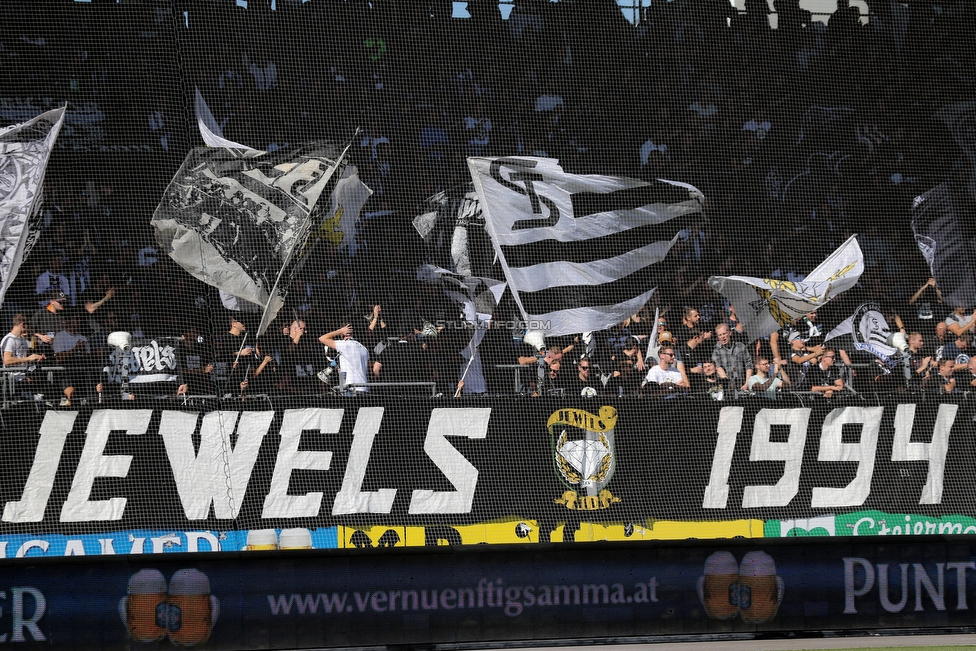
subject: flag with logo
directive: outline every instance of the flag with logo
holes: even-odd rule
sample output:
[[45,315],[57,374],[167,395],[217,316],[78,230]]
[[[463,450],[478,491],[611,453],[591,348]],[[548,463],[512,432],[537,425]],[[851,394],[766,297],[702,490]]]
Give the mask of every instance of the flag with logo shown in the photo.
[[863,255],[855,236],[852,236],[800,282],[767,278],[711,276],[708,283],[718,292],[730,300],[751,341],[766,336],[810,312],[820,309],[829,301],[856,284],[864,269]]
[[843,321],[825,337],[825,341],[834,341],[833,345],[846,350],[857,350],[871,354],[890,366],[894,366],[901,358],[901,352],[893,345],[890,327],[879,305],[871,302],[860,304],[852,315]]
[[973,241],[967,238],[957,212],[955,203],[948,184],[942,183],[915,198],[911,212],[911,223],[917,244],[946,303],[953,307],[976,307],[976,281],[973,271],[976,266]]
[[524,157],[467,159],[489,235],[511,291],[526,321],[538,322],[549,336],[605,329],[636,313],[654,293],[658,269],[655,264],[663,260],[683,230],[695,224],[702,214],[702,193],[687,184],[662,180],[650,182],[612,176],[571,174],[564,172],[555,159]]
[[36,224],[40,209],[43,182],[48,160],[65,116],[65,108],[59,108],[41,114],[26,122],[0,128],[0,303],[39,234]]
[[284,303],[284,294],[313,226],[312,212],[320,199],[328,200],[338,178],[345,150],[332,143],[314,142],[280,149],[274,152],[258,152],[242,156],[238,149],[204,147],[192,149],[164,194],[152,220],[158,243],[171,258],[196,278],[229,294],[261,306],[264,314],[257,334],[262,334]]

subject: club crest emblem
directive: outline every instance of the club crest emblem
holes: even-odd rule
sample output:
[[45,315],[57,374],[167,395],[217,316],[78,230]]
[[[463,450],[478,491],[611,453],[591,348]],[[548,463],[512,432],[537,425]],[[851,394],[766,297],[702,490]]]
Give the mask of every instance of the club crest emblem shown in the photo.
[[609,406],[602,406],[598,415],[579,409],[561,409],[551,414],[547,424],[553,446],[554,468],[559,479],[570,488],[553,501],[572,510],[595,510],[604,509],[621,500],[613,495],[607,487],[613,476],[616,465],[616,454],[614,446],[614,432],[618,415],[617,410]]

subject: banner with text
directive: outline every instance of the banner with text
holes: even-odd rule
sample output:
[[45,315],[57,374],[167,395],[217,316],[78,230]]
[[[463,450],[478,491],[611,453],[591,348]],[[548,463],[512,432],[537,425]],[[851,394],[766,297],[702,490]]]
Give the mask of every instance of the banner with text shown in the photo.
[[971,627],[970,603],[976,595],[976,541],[929,538],[917,540],[901,538],[890,544],[839,544],[833,541],[726,541],[719,543],[636,544],[622,549],[603,545],[496,548],[421,554],[405,553],[285,552],[245,555],[40,560],[30,564],[6,562],[0,591],[8,607],[0,621],[5,641],[72,649],[129,649],[152,643],[157,648],[260,649],[361,647],[390,645],[708,634],[718,636],[901,628],[912,631]]
[[263,409],[257,403],[238,410],[211,411],[176,408],[61,410],[8,409],[0,466],[0,557],[242,550],[260,538],[271,549],[299,536],[299,547],[352,548],[574,541],[579,542],[815,535],[873,535],[933,533],[976,533],[976,435],[971,402],[838,403],[827,400],[792,405],[756,399],[727,403],[707,401],[527,401],[455,400],[446,403],[333,399],[315,407]]

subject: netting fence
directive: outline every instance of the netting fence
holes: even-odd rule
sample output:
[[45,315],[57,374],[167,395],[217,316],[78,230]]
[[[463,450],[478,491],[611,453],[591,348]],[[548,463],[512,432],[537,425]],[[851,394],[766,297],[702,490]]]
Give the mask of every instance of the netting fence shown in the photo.
[[[0,196],[6,252],[2,279],[4,476],[1,492],[10,555],[39,536],[83,536],[92,549],[123,548],[242,548],[247,530],[307,528],[318,546],[399,544],[625,539],[673,521],[672,537],[864,532],[847,520],[969,529],[972,390],[976,384],[974,246],[976,68],[971,41],[976,12],[969,3],[842,3],[692,1],[359,2],[351,0],[162,2],[33,0],[0,5],[0,125],[16,125],[65,106],[63,121],[0,137]],[[40,168],[17,158],[24,147]]]

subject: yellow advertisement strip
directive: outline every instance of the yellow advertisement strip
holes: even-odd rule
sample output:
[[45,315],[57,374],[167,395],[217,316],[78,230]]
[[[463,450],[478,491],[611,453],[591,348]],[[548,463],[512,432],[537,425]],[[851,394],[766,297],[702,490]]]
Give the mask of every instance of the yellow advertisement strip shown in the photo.
[[579,542],[654,540],[718,539],[739,537],[748,538],[761,538],[764,534],[764,521],[756,519],[745,519],[730,521],[680,521],[648,520],[644,523],[627,524],[621,523],[596,523],[582,522],[573,539]]
[[[464,525],[400,526],[376,525],[365,527],[340,526],[338,539],[340,548],[393,547],[411,547],[488,544],[493,545],[539,543],[539,525],[535,520],[505,519],[490,522]],[[729,521],[682,521],[648,520],[643,523],[602,523],[582,522],[576,532],[568,532],[563,522],[550,533],[549,541],[555,543],[571,540],[579,542],[662,540],[749,538],[762,538],[764,534],[764,521],[755,518]]]
[[361,527],[339,526],[339,546],[343,548],[384,547],[388,546],[409,547],[460,545],[539,543],[539,528],[535,520],[507,519],[467,525],[398,526],[376,525]]

